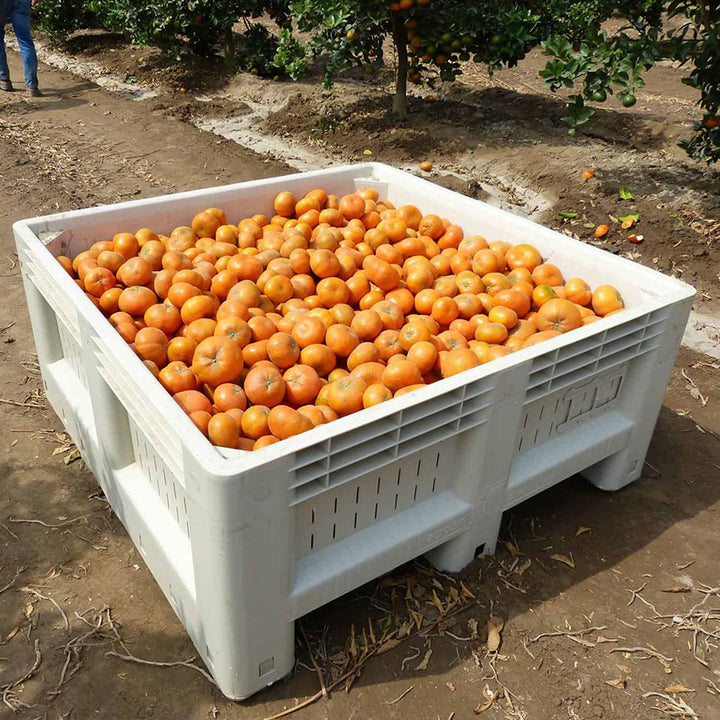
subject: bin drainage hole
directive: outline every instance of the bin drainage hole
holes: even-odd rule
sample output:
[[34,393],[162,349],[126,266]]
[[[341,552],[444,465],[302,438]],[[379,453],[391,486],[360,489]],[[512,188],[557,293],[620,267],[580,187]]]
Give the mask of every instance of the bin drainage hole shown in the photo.
[[310,543],[310,548],[311,550],[314,549],[314,534],[311,534]]
[[484,554],[485,544],[483,543],[476,548],[475,553],[475,557],[478,557]]
[[374,518],[376,520],[377,520],[378,512],[378,503],[375,503]]
[[398,502],[398,494],[396,494],[395,497],[394,505],[394,509],[397,510]]
[[273,671],[275,667],[274,661],[274,657],[270,657],[260,663],[259,668],[259,676],[261,677]]
[[336,536],[336,525],[334,522],[332,532],[332,539],[334,540]]

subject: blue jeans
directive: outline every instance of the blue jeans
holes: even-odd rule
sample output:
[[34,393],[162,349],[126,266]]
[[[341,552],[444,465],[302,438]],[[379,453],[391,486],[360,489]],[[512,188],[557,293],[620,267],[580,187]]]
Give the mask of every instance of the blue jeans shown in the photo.
[[31,35],[30,15],[31,11],[31,0],[0,0],[0,80],[9,80],[10,78],[4,42],[4,26],[10,20],[18,42],[24,69],[25,85],[29,88],[36,88],[38,84],[37,76],[38,64],[35,48]]

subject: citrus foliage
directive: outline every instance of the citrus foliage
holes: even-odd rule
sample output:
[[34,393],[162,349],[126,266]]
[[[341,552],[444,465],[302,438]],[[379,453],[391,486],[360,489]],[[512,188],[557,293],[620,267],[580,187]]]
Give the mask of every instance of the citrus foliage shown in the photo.
[[[675,60],[688,70],[685,82],[700,91],[704,116],[683,146],[693,157],[710,162],[720,159],[720,39],[718,35],[720,5],[700,0],[407,0],[192,0],[42,0],[37,10],[41,28],[56,39],[89,23],[127,33],[133,42],[157,46],[177,58],[183,46],[202,54],[213,53],[223,42],[229,66],[265,75],[285,74],[295,79],[303,74],[307,57],[312,56],[324,64],[326,86],[346,67],[382,62],[390,46],[396,71],[395,113],[406,113],[407,82],[433,86],[459,77],[467,60],[486,65],[491,72],[519,63],[531,49],[540,46],[548,59],[540,74],[550,89],[569,91],[564,119],[572,135],[595,114],[593,104],[606,102],[613,95],[625,108],[634,105],[646,72],[660,60]],[[236,54],[231,29],[237,21],[263,15],[272,16],[281,27],[279,37],[258,25],[249,30]],[[300,35],[292,33],[291,18]]]

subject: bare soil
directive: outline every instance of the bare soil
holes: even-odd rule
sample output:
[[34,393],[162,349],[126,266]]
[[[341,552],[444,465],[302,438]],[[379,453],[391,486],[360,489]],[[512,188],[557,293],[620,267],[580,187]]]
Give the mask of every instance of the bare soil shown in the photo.
[[[496,556],[479,558],[455,579],[430,573],[422,560],[397,570],[390,581],[372,583],[301,620],[313,643],[331,652],[344,649],[349,633],[390,616],[403,622],[407,615],[404,598],[408,583],[431,622],[438,614],[426,601],[435,589],[442,599],[461,579],[478,601],[425,638],[417,637],[368,662],[348,693],[343,687],[293,717],[366,720],[372,718],[465,719],[489,703],[488,693],[504,692],[482,712],[488,718],[561,719],[659,718],[674,710],[661,692],[708,720],[720,717],[720,621],[699,622],[699,650],[692,652],[693,628],[681,617],[703,600],[702,609],[720,611],[720,480],[720,385],[717,362],[683,349],[679,356],[641,479],[618,494],[605,494],[575,477],[508,512]],[[288,172],[286,165],[194,128],[188,121],[199,111],[199,102],[164,89],[156,100],[139,103],[106,92],[68,73],[41,67],[45,98],[29,102],[19,94],[0,96],[0,265],[6,295],[0,309],[0,557],[0,694],[36,666],[36,673],[3,693],[20,718],[188,718],[264,719],[317,692],[318,682],[299,632],[298,667],[290,677],[243,703],[230,703],[199,673],[185,666],[157,667],[129,663],[107,653],[112,651],[160,662],[186,661],[196,655],[191,642],[121,525],[62,433],[61,423],[44,402],[10,227],[16,218]],[[690,106],[675,113],[667,99],[685,89],[669,79],[666,91],[648,89],[635,112],[612,113],[594,136],[571,142],[557,124],[558,104],[539,89],[474,88],[482,103],[480,110],[455,100],[423,106],[394,132],[387,116],[387,98],[366,86],[344,85],[329,99],[307,85],[267,127],[317,144],[316,121],[327,103],[343,102],[335,130],[321,133],[322,149],[341,158],[359,159],[366,148],[378,159],[405,166],[429,155],[440,169],[458,168],[482,186],[500,175],[511,196],[513,184],[553,199],[544,220],[587,238],[589,229],[561,224],[557,211],[579,210],[578,220],[597,222],[636,206],[641,215],[641,261],[678,272],[706,292],[705,312],[717,302],[717,203],[712,174],[682,158],[670,143]],[[243,88],[231,84],[213,101],[212,113],[229,112],[260,92],[292,92],[295,87],[252,81]],[[498,655],[487,655],[486,627],[489,616],[505,619]],[[636,205],[620,203],[616,190],[623,183],[635,193]],[[598,179],[581,185],[578,174],[583,167],[595,167]],[[610,236],[608,246],[623,253],[629,249],[619,232]],[[585,635],[536,637],[543,633],[591,629]],[[19,58],[11,52],[12,74],[20,76]],[[662,655],[623,651],[618,648],[646,648]],[[431,648],[426,669],[416,669]],[[0,712],[13,716],[6,702]]]

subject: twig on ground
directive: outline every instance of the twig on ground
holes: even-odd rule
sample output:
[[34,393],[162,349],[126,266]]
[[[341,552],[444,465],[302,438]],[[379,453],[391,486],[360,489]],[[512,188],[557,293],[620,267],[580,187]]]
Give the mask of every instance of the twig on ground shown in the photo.
[[414,689],[414,686],[411,686],[406,690],[399,696],[393,700],[392,701],[384,702],[385,705],[393,705],[397,703],[401,700],[407,695]]
[[[56,696],[62,692],[61,688],[67,682],[82,668],[81,652],[85,640],[99,633],[106,621],[102,616],[107,612],[107,621],[112,628],[113,622],[109,614],[109,607],[105,607],[97,614],[95,625],[85,621],[92,629],[73,638],[64,646],[65,660],[58,682],[54,690],[48,692],[48,697]],[[75,663],[68,675],[68,670],[70,663],[74,659]]]
[[[719,697],[720,695],[720,689],[713,681],[708,678],[703,676],[703,678],[708,684],[715,692]],[[707,691],[710,691],[709,687]]]
[[30,707],[16,699],[12,690],[31,678],[38,672],[42,659],[42,655],[40,649],[39,642],[36,638],[34,642],[35,659],[31,669],[18,679],[0,687],[3,702],[15,713],[21,706]]
[[7,404],[20,407],[31,408],[44,408],[45,406],[39,403],[25,402],[21,402],[3,398],[0,398],[0,403]]
[[[359,675],[362,669],[369,659],[375,656],[388,638],[379,638],[372,648],[366,650],[355,664],[347,671],[326,687],[326,692],[329,693],[341,684],[347,681],[351,684],[354,679]],[[450,618],[479,604],[479,600],[475,600],[459,607],[439,618],[427,627],[409,634],[399,639],[398,645],[418,636],[424,637],[436,627]],[[264,718],[264,720],[275,720],[287,716],[307,707],[323,697],[322,689],[312,696],[294,706],[274,715]]]
[[16,321],[13,320],[8,324],[0,328],[0,333],[4,332],[13,326],[14,326]]
[[10,530],[7,526],[1,523],[0,522],[0,527],[6,531],[9,534],[16,540],[20,539],[19,538],[15,533]]
[[[289,715],[314,703],[322,697],[322,691],[319,691],[312,696],[294,706],[274,715],[264,718],[264,720],[278,720],[278,719]],[[357,672],[357,666],[354,667],[342,675],[327,687],[327,691],[330,692],[347,680]]]
[[94,512],[55,524],[50,524],[40,520],[34,519],[9,518],[9,522],[14,523],[38,524],[51,529],[60,528],[76,522],[90,516],[100,511],[94,511]]
[[658,697],[662,699],[667,703],[666,707],[655,708],[668,715],[686,718],[699,718],[696,712],[681,698],[674,698],[665,693],[651,691],[643,694],[643,698]]
[[622,652],[627,653],[645,653],[648,657],[638,659],[649,659],[653,657],[666,662],[673,662],[674,658],[667,657],[656,651],[646,647],[618,647],[610,649],[610,653]]
[[21,573],[25,571],[26,566],[22,566],[16,570],[14,575],[12,579],[5,585],[0,589],[0,594],[1,594],[12,587]]
[[607,629],[607,626],[598,626],[576,631],[558,631],[538,634],[538,636],[528,639],[531,644],[543,638],[548,637],[562,636],[573,637],[581,636],[588,633]]
[[632,596],[630,600],[626,605],[631,606],[634,602],[637,599],[649,607],[658,615],[659,614],[655,606],[651,603],[644,599],[640,593],[644,590],[648,583],[647,584],[647,580],[641,587],[636,590],[628,589]]
[[304,627],[302,621],[300,624],[301,631],[306,643],[311,661],[316,673],[317,673],[321,688],[323,697],[327,697],[328,694],[322,670],[317,663],[315,658],[315,654]]
[[28,592],[33,594],[39,598],[50,602],[56,607],[61,614],[63,618],[67,632],[70,632],[70,627],[69,620],[66,613],[58,603],[52,597],[44,595],[34,588],[28,587],[22,587],[21,590],[25,592]]
[[112,656],[117,657],[125,661],[132,662],[139,664],[160,667],[176,667],[180,666],[192,669],[204,676],[210,682],[215,686],[216,683],[207,671],[193,663],[194,656],[185,661],[179,661],[163,662],[151,661],[139,658],[130,654],[125,655],[112,651],[108,651],[105,656]]

